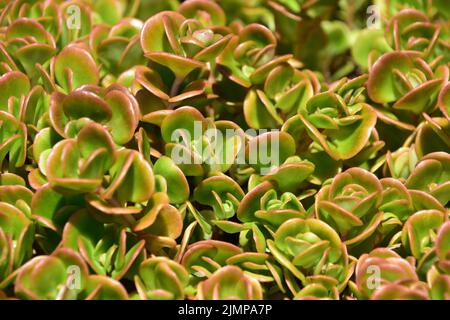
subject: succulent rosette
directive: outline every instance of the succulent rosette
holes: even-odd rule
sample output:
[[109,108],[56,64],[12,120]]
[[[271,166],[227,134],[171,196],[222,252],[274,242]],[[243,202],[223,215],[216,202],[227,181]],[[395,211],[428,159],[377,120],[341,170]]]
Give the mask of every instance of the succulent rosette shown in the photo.
[[325,185],[317,194],[315,206],[315,213],[317,217],[337,230],[340,236],[352,253],[352,248],[359,245],[373,247],[374,236],[383,218],[383,212],[380,211],[379,207],[382,202],[382,185],[375,175],[363,169],[357,168],[351,168],[337,175],[331,184]]
[[[112,165],[115,157],[115,148],[110,134],[99,124],[92,122],[82,128],[78,133],[75,138],[60,140],[53,148],[44,150],[39,154],[39,162],[42,163],[41,168],[42,173],[46,176],[51,186],[56,190],[63,192],[94,192],[102,183],[103,176]],[[69,165],[69,159],[74,162]],[[66,162],[66,166],[60,164]]]
[[405,184],[407,188],[411,189],[424,191],[428,193],[438,200],[445,207],[450,200],[450,154],[443,152],[437,152],[428,154],[420,160],[407,180]]
[[322,147],[320,144],[311,139],[307,133],[306,129],[298,114],[288,119],[283,125],[281,131],[288,133],[294,139],[296,152],[295,152],[300,158],[310,162],[314,165],[314,169],[307,181],[317,185],[320,185],[329,178],[333,177],[342,170],[343,163],[341,159],[337,161],[330,156]]
[[[302,193],[298,192],[302,187],[308,185],[307,181],[314,169],[314,165],[308,161],[302,161],[298,156],[290,156],[295,150],[292,138],[286,133],[277,134],[272,132],[252,139],[247,146],[247,157],[256,173],[252,174],[248,182],[248,193],[242,198],[237,209],[237,217],[241,224],[230,221],[213,221],[214,224],[227,233],[239,233],[239,241],[242,246],[261,253],[266,252],[266,239],[270,239],[278,226],[287,220],[293,218],[304,218],[308,215],[300,200],[309,197],[315,192],[310,189]],[[277,155],[279,161],[285,161],[280,165],[267,163],[256,150],[275,142],[280,144],[281,149],[286,153]]]
[[415,138],[415,146],[416,152],[420,158],[430,153],[439,152],[444,152],[448,154],[450,150],[450,121],[443,117],[430,117],[424,113],[423,115],[425,119],[419,126],[416,133]]
[[[366,74],[350,79],[345,77],[335,82],[330,86],[330,90],[342,98],[345,104],[349,106],[368,102],[367,92],[365,86],[366,85],[368,76]],[[363,148],[353,157],[344,161],[344,164],[348,166],[358,166],[374,172],[378,167],[378,156],[383,147],[387,144],[381,139],[376,127],[370,130],[369,136]]]
[[72,249],[79,252],[88,265],[99,275],[107,275],[114,279],[118,280],[127,275],[127,272],[145,258],[145,254],[143,250],[145,243],[143,240],[138,241],[135,237],[123,228],[118,229],[115,225],[108,225],[98,221],[94,218],[85,210],[80,210],[71,216],[64,229],[61,242],[64,247]]
[[223,175],[219,175],[213,176],[207,178],[200,183],[198,185],[194,191],[194,198],[200,203],[204,205],[209,205],[212,207],[217,219],[227,219],[232,217],[236,212],[240,202],[244,196],[244,193],[239,185],[233,180],[227,176]]
[[246,195],[239,208],[238,217],[241,221],[246,222],[257,221],[275,227],[277,227],[285,221],[291,218],[300,217],[305,217],[307,213],[299,199],[292,192],[277,193],[277,191],[273,189],[273,184],[266,182],[261,184]]
[[248,204],[251,203],[252,199],[246,199],[239,211],[240,216],[238,216],[241,221],[247,221],[243,223],[244,228],[240,233],[240,244],[244,247],[255,248],[256,251],[262,253],[266,251],[267,247],[266,239],[271,239],[276,228],[285,221],[292,218],[304,218],[306,214],[305,210],[300,202],[294,194],[287,192],[278,197],[276,191],[272,190],[266,192],[261,199],[260,207],[255,213],[255,222],[248,222],[247,217],[245,217],[244,212],[249,209]]
[[245,88],[249,88],[253,84],[262,84],[272,69],[293,57],[289,54],[280,56],[276,56],[277,39],[271,30],[260,24],[252,23],[242,28],[237,35],[233,35],[228,44],[223,50],[217,58],[218,68],[224,78],[230,81],[231,83],[224,81],[219,85],[223,86],[221,90],[226,90],[233,87],[233,83]]
[[414,169],[418,161],[418,157],[415,150],[414,146],[409,147],[402,147],[395,151],[386,153],[385,162],[383,168],[384,175],[399,179],[406,179],[410,176]]
[[[140,41],[145,55],[152,62],[150,68],[140,70],[136,78],[141,85],[152,94],[170,104],[178,104],[184,100],[210,92],[207,81],[208,75],[212,70],[208,70],[213,65],[216,58],[230,40],[229,32],[225,26],[225,16],[220,6],[211,1],[195,0],[181,4],[177,11],[164,11],[157,14],[146,21],[142,29]],[[195,81],[191,77],[195,71]],[[161,78],[161,73],[167,75]]]
[[309,136],[317,143],[335,160],[349,159],[355,156],[364,148],[368,141],[376,122],[377,117],[375,112],[371,106],[365,103],[356,103],[352,105],[347,105],[341,97],[332,92],[325,92],[316,95],[309,100],[304,107],[299,109],[299,117],[306,129]]
[[97,26],[90,35],[90,45],[98,60],[101,62],[105,72],[113,78],[122,79],[127,77],[126,72],[131,69],[136,65],[144,65],[146,62],[140,43],[140,34],[143,24],[140,20],[132,18],[124,18],[112,27],[101,25]]
[[[294,138],[289,133],[281,131],[271,131],[267,132],[263,131],[261,134],[251,137],[245,147],[245,160],[248,165],[253,168],[256,174],[263,175],[267,174],[278,167],[287,162],[289,158],[295,155],[296,150],[296,146]],[[302,162],[297,158],[291,158],[292,162]],[[285,172],[282,169],[281,172]],[[299,169],[301,172],[302,168]]]
[[176,262],[165,257],[151,257],[140,264],[138,273],[135,276],[136,287],[140,298],[144,300],[151,299],[149,300],[183,299],[185,296],[185,288],[188,284],[189,276],[183,266]]
[[417,272],[422,278],[428,270],[435,259],[435,241],[437,232],[439,229],[447,219],[447,213],[433,209],[429,210],[422,210],[415,213],[405,222],[401,235],[401,242],[406,251],[417,259]]
[[226,265],[227,259],[236,255],[242,253],[242,249],[230,243],[214,240],[205,240],[201,241],[197,241],[188,247],[182,258],[181,263],[186,269],[190,275],[200,279],[206,277],[208,277],[221,267]]
[[55,40],[50,32],[45,29],[37,20],[24,17],[16,19],[12,24],[11,23],[5,33],[5,40],[4,44],[6,52],[4,52],[8,60],[16,59],[18,63],[29,76],[34,79],[38,78],[40,74],[35,65],[44,66],[53,56],[57,52]]
[[128,298],[128,294],[122,284],[110,278],[101,276],[90,275],[87,266],[78,254],[72,250],[65,248],[60,248],[48,256],[37,256],[25,264],[19,271],[15,280],[15,286],[16,294],[23,299],[34,300],[71,300],[75,299],[104,300],[113,299],[115,300]]
[[333,300],[450,300],[450,93],[449,5],[445,0],[364,0],[358,1],[316,0],[13,0],[0,3],[0,299],[65,300],[220,300],[224,299]]
[[[16,286],[15,285],[16,294],[25,299],[33,299],[37,300],[46,299],[75,299],[81,292],[86,283],[86,279],[89,273],[87,266],[79,255],[75,252],[69,249],[57,249],[52,255],[46,256],[37,256],[24,265],[19,271],[15,280]],[[76,272],[78,279],[74,278]],[[73,266],[71,271],[69,266]],[[69,290],[70,286],[74,290]]]
[[111,86],[106,89],[93,86],[84,86],[66,95],[58,93],[52,94],[49,114],[52,127],[63,137],[70,138],[74,136],[82,126],[90,120],[103,125],[110,131],[115,143],[122,145],[130,141],[133,137],[140,118],[139,109],[136,99],[129,92],[125,87],[116,84]]
[[439,92],[443,84],[448,78],[448,68],[444,65],[434,70],[422,59],[418,55],[416,51],[395,51],[386,53],[376,60],[371,67],[367,84],[367,88],[370,99],[377,103],[382,104],[392,103],[392,110],[399,110],[407,112],[404,122],[408,123],[413,122],[407,118],[413,114],[417,115],[423,112],[432,111],[436,105]]
[[288,63],[283,63],[274,68],[267,76],[261,89],[256,88],[249,91],[244,101],[243,109],[245,118],[248,125],[253,128],[271,128],[281,126],[285,120],[297,113],[298,109],[304,107],[308,99],[313,96],[313,86],[310,80],[305,78],[303,73],[294,67]]
[[296,155],[297,146],[293,137],[290,133],[282,131],[280,132],[273,131],[271,132],[265,132],[257,136],[251,138],[245,146],[245,158],[248,168],[245,168],[241,171],[247,171],[248,177],[248,189],[251,190],[259,184],[266,181],[272,183],[281,192],[297,192],[307,186],[310,177],[315,170],[315,166],[311,161],[305,160]]
[[98,191],[86,194],[86,200],[93,209],[102,214],[113,216],[125,214],[129,214],[140,213],[155,191],[155,178],[151,166],[142,156],[138,151],[124,148],[118,151],[116,160],[109,169],[106,181]]
[[[83,194],[91,209],[104,214],[138,213],[142,211],[145,203],[153,195],[155,184],[155,179],[150,165],[138,151],[123,148],[117,150],[111,135],[105,127],[89,119],[85,119],[80,124],[81,128],[75,127],[71,134],[76,137],[60,140],[55,137],[55,133],[51,130],[42,130],[39,135],[40,145],[35,145],[34,154],[39,166],[40,172],[32,171],[30,175],[30,181],[37,188],[44,187],[48,181],[51,188],[69,198],[77,194]],[[60,166],[60,161],[68,161],[69,157],[74,162],[68,167]],[[56,212],[51,210],[45,213],[43,209],[40,213],[47,217],[51,217]],[[61,199],[60,195],[54,196]],[[45,208],[45,204],[41,206]]]
[[165,143],[163,153],[171,158],[186,176],[203,176],[227,171],[233,164],[245,141],[244,133],[238,125],[230,121],[218,121],[214,122],[209,119],[204,117],[201,112],[192,107],[185,106],[172,111],[161,114],[157,112],[146,115],[143,120],[154,124],[159,124],[162,138]]
[[203,281],[198,284],[197,297],[200,300],[234,300],[238,299],[245,300],[261,300],[263,295],[260,283],[255,279],[244,274],[238,267],[232,266],[226,266],[213,273],[208,279]]
[[442,63],[448,62],[448,58],[450,47],[450,43],[448,40],[448,31],[439,25],[434,23],[428,18],[426,14],[418,10],[411,9],[407,9],[399,12],[391,18],[386,27],[386,39],[395,50],[419,51],[424,59],[431,62],[435,59],[443,59]]
[[412,283],[414,284],[418,282],[418,277],[415,271],[415,267],[408,261],[404,259],[392,250],[385,248],[377,248],[369,253],[362,255],[359,259],[355,269],[356,283],[351,283],[350,287],[355,291],[356,296],[360,298],[372,298],[378,294],[381,290],[392,291],[383,293],[386,297],[390,294],[399,296],[404,294],[404,286],[400,285],[403,283]]
[[[381,225],[381,233],[379,236],[383,244],[387,246],[394,246],[399,244],[401,236],[406,236],[400,231],[406,227],[410,219],[414,220],[413,216],[422,211],[432,211],[441,215],[446,210],[438,200],[424,191],[416,190],[410,190],[399,180],[391,178],[380,179],[383,189],[382,195],[383,199],[381,204],[378,209],[383,212],[383,219]],[[422,263],[419,262],[418,269]],[[432,252],[428,250],[428,253]]]
[[241,223],[228,220],[212,220],[211,223],[227,234],[239,234],[239,244],[250,251],[255,251],[260,254],[265,254],[267,246],[266,241],[272,238],[277,227],[287,220],[293,218],[305,218],[307,214],[302,204],[297,196],[290,192],[278,192],[274,189],[275,185],[268,181],[265,181],[258,186],[254,188],[242,199],[237,208],[237,218]]
[[[316,219],[308,219],[294,218],[283,223],[277,230],[274,236],[274,240],[267,240],[269,249],[276,260],[291,272],[300,281],[303,286],[307,287],[315,284],[325,288],[330,285],[336,289],[328,288],[332,292],[342,292],[346,286],[347,282],[352,274],[354,267],[354,262],[350,262],[348,256],[346,247],[340,239],[336,231],[332,229],[328,224]],[[299,294],[298,298],[304,295],[307,296],[304,290],[300,295],[300,290],[295,294]]]

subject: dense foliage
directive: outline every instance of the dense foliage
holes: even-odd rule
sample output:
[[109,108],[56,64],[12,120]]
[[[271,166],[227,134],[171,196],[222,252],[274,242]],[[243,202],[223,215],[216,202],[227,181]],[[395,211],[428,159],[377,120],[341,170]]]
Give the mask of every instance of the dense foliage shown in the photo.
[[[450,7],[447,0],[128,0],[0,0],[0,299],[450,299],[450,79]],[[277,140],[277,165],[269,165],[261,157],[239,163],[252,157],[252,148],[269,148],[268,138]],[[224,133],[231,129],[237,134],[213,144],[206,129]],[[172,157],[174,150],[183,150],[192,161],[182,164]],[[180,128],[193,136],[173,139]],[[214,153],[208,157],[198,150],[205,147]]]

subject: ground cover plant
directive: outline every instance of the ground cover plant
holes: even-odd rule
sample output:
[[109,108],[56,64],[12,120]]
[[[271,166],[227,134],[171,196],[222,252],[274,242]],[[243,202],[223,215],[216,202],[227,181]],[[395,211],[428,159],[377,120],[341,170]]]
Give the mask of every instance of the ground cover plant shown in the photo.
[[0,0],[0,299],[189,299],[450,299],[450,75],[450,6],[447,0],[109,0]]

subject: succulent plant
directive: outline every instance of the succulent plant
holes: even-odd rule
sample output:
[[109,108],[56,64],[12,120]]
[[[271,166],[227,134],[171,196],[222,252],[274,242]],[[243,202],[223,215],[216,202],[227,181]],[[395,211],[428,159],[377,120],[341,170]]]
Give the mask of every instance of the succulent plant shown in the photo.
[[203,300],[227,300],[231,299],[254,300],[262,300],[262,289],[258,281],[244,274],[238,267],[232,266],[226,266],[213,273],[208,279],[203,281],[198,284],[198,299]]
[[135,99],[125,87],[115,84],[105,89],[93,86],[84,86],[66,96],[56,93],[52,97],[49,115],[53,127],[61,136],[69,138],[73,136],[84,124],[90,120],[103,125],[110,131],[115,143],[122,145],[130,141],[136,129],[140,117],[138,105]]
[[278,127],[282,125],[284,121],[296,113],[298,109],[303,107],[306,103],[313,95],[313,87],[310,81],[306,78],[302,72],[292,66],[288,63],[283,63],[274,68],[269,73],[266,78],[262,89],[253,89],[249,91],[244,101],[243,110],[246,121],[249,126],[257,129]]
[[89,273],[87,266],[79,255],[70,249],[60,249],[47,256],[39,256],[35,257],[27,263],[23,265],[19,271],[15,280],[15,291],[18,296],[24,299],[73,299],[79,295],[86,283],[86,279]]
[[414,169],[418,161],[418,157],[415,151],[414,147],[402,147],[395,151],[386,153],[386,160],[384,168],[383,168],[385,176],[390,176],[394,178],[401,179],[407,179],[410,175]]
[[444,62],[448,61],[448,56],[449,44],[446,38],[447,31],[443,28],[440,28],[438,24],[435,24],[430,21],[426,14],[418,10],[412,9],[407,9],[399,12],[391,18],[386,27],[386,38],[390,45],[397,50],[418,51],[425,60],[432,61],[437,58],[442,59]]
[[68,0],[0,1],[0,299],[113,300],[293,299],[450,300],[450,90],[449,6],[445,0],[321,0]]
[[[391,250],[386,248],[377,248],[371,252],[360,257],[356,266],[355,272],[356,276],[356,284],[350,286],[357,292],[356,294],[362,298],[369,298],[388,285],[397,284],[403,282],[409,282],[413,283],[419,281],[413,265],[408,261],[399,256],[398,254]],[[401,290],[402,286],[398,284],[398,287],[394,287],[393,291]]]
[[424,120],[417,129],[415,140],[416,152],[420,157],[422,157],[427,154],[442,151],[448,154],[448,152],[450,149],[450,143],[449,139],[450,133],[449,121],[445,118],[441,117],[435,117],[431,118],[424,113],[425,122]]
[[[172,11],[164,11],[157,14],[146,21],[142,29],[140,41],[145,56],[151,60],[154,67],[140,70],[136,78],[142,86],[154,95],[170,104],[178,104],[184,100],[207,93],[212,91],[207,82],[208,73],[215,70],[208,70],[214,60],[229,42],[231,35],[227,35],[229,32],[225,26],[225,16],[220,6],[211,1],[193,0],[180,5],[178,12]],[[197,74],[193,80],[191,76],[193,72]]]
[[[293,218],[283,223],[277,230],[274,236],[274,240],[268,240],[268,246],[277,261],[289,270],[305,287],[294,296],[297,298],[308,296],[307,292],[317,286],[322,288],[326,288],[329,293],[341,292],[345,287],[353,272],[354,264],[349,262],[347,250],[335,230],[322,221],[315,219],[305,219]],[[337,298],[339,294],[333,296]]]
[[198,185],[194,191],[194,197],[196,201],[204,205],[210,205],[213,209],[217,219],[227,219],[232,217],[238,209],[239,204],[243,197],[244,193],[239,185],[227,176],[217,175],[205,179],[200,183]]
[[0,262],[0,288],[5,287],[11,279],[12,273],[25,263],[32,255],[35,227],[30,215],[31,215],[30,205],[33,194],[30,190],[25,187],[24,182],[20,177],[12,174],[2,174],[0,188],[0,247],[2,252]]
[[135,276],[135,281],[139,296],[143,299],[183,299],[185,294],[185,287],[188,283],[188,274],[184,268],[184,267],[174,261],[164,257],[153,257],[144,261],[140,264],[138,273]]
[[124,18],[111,27],[103,25],[99,25],[95,27],[90,35],[91,48],[107,74],[105,80],[109,77],[118,79],[118,82],[126,77],[126,73],[136,65],[145,64],[146,60],[143,56],[143,52],[140,43],[140,32],[143,25],[141,20],[130,18]]
[[[204,176],[223,172],[228,170],[234,162],[236,157],[241,149],[244,142],[243,132],[238,125],[230,121],[222,121],[212,122],[206,118],[196,108],[185,106],[162,115],[162,122],[157,112],[145,116],[144,120],[154,124],[156,120],[159,122],[162,138],[165,143],[164,147],[166,155],[173,159],[186,176]],[[230,136],[226,133],[228,129],[237,133]]]
[[[445,213],[437,210],[421,210],[410,216],[404,225],[402,233],[402,241],[403,245],[415,258],[420,259],[431,252],[434,246],[434,241],[437,231],[446,219]],[[422,260],[418,261],[422,263]]]
[[54,58],[53,63],[55,82],[66,92],[70,92],[84,85],[97,85],[99,78],[99,71],[94,59],[86,46],[71,44],[67,46]]
[[142,254],[142,250],[145,244],[144,240],[130,239],[132,237],[126,232],[125,228],[118,229],[113,225],[105,225],[91,217],[86,211],[80,210],[71,216],[64,229],[61,242],[63,246],[80,252],[82,257],[97,274],[110,276],[114,279],[119,279],[126,275],[137,259],[141,259],[146,253]]
[[386,285],[379,289],[371,298],[373,300],[429,300],[428,289],[426,284],[422,282],[410,281],[400,281],[395,283]]
[[299,109],[299,116],[310,137],[316,142],[335,160],[349,159],[357,155],[367,143],[376,122],[376,115],[371,106],[365,103],[356,103],[352,105],[347,105],[341,97],[331,92],[325,92],[316,95],[309,100],[304,107]]
[[91,300],[102,299],[127,299],[128,295],[121,283],[109,278],[96,275],[90,275],[86,265],[78,254],[69,249],[62,248],[57,250],[49,256],[37,256],[25,264],[18,272],[15,281],[15,291],[17,295],[23,299],[38,300],[56,300],[87,299]]
[[410,113],[417,114],[428,111],[435,107],[438,93],[443,83],[448,77],[448,70],[444,71],[445,65],[438,69],[432,70],[428,64],[417,55],[416,51],[395,51],[386,53],[376,60],[370,70],[367,85],[368,95],[374,102],[382,104],[395,102],[392,106],[393,109],[410,111]]
[[433,279],[433,280],[430,285],[431,288],[430,293],[430,298],[434,300],[449,300],[449,290],[450,288],[449,283],[450,279],[448,275],[440,275]]
[[445,206],[450,201],[448,189],[450,185],[449,176],[450,178],[450,157],[448,153],[443,152],[429,153],[421,159],[405,183],[408,188],[427,192],[442,203],[441,204]]
[[187,270],[191,274],[201,277],[209,276],[226,264],[227,259],[237,254],[242,253],[242,250],[238,247],[226,242],[213,240],[202,240],[204,241],[199,241],[189,246],[183,256],[181,263]]
[[0,164],[2,164],[7,158],[9,167],[19,167],[24,164],[26,157],[27,127],[8,112],[0,111],[0,120],[2,124],[0,131],[1,142],[0,153]]
[[289,60],[292,56],[291,55],[275,56],[275,52],[277,41],[275,35],[263,25],[253,23],[244,27],[240,30],[238,35],[233,35],[228,44],[223,50],[217,58],[218,67],[224,77],[241,86],[248,88],[253,84],[259,84],[263,82],[271,70],[278,65]]
[[50,32],[45,29],[37,20],[25,17],[14,20],[8,27],[5,33],[5,38],[4,47],[10,60],[14,58],[27,74],[34,79],[39,77],[39,72],[36,67],[36,63],[41,66],[47,63],[53,57],[57,50],[55,40]]
[[444,274],[449,274],[450,272],[449,258],[448,256],[450,251],[448,248],[449,243],[448,238],[450,231],[450,222],[445,222],[439,229],[438,233],[436,237],[436,254],[438,258],[437,266],[440,271],[441,269]]
[[315,208],[316,216],[336,229],[346,245],[351,247],[359,244],[371,246],[373,244],[364,244],[365,240],[371,242],[371,239],[382,220],[383,214],[379,209],[382,199],[382,185],[376,176],[365,170],[358,168],[352,168],[336,176],[332,183],[325,186],[317,193]]
[[[80,130],[75,139],[65,139],[59,142],[48,152],[39,156],[40,160],[42,156],[47,156],[44,172],[47,177],[50,184],[55,190],[65,192],[91,192],[96,190],[101,185],[103,177],[107,170],[112,166],[115,155],[115,150],[111,135],[98,124],[94,122],[88,124]],[[68,165],[59,166],[62,162]]]

